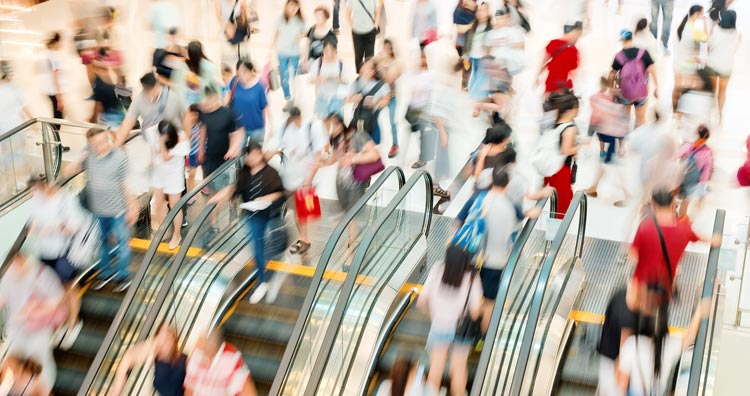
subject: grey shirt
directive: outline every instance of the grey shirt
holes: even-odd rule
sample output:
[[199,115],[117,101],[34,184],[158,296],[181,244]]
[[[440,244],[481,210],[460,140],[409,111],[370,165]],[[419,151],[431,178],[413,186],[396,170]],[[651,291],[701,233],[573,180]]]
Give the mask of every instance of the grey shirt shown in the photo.
[[505,267],[511,247],[511,236],[515,228],[517,221],[514,205],[504,193],[498,193],[490,190],[482,203],[487,209],[485,220],[487,229],[487,259],[484,267],[491,269],[502,269]]
[[140,116],[142,130],[157,125],[160,121],[165,120],[172,122],[178,130],[182,130],[182,117],[184,109],[183,101],[180,94],[166,87],[162,87],[162,92],[157,102],[152,102],[143,92],[136,96],[128,110],[126,118],[130,120],[137,120]]
[[280,56],[300,56],[300,45],[301,37],[305,32],[304,22],[295,16],[287,21],[284,17],[281,17],[278,24],[277,30],[278,34],[277,51]]
[[82,164],[87,173],[87,181],[86,190],[89,209],[94,215],[102,217],[114,217],[124,214],[127,209],[126,196],[127,192],[126,183],[128,171],[128,161],[124,150],[112,150],[99,159],[92,151]]
[[370,32],[375,29],[374,19],[376,10],[379,4],[379,0],[349,0],[348,5],[351,11],[352,28],[352,32],[358,34],[365,34]]

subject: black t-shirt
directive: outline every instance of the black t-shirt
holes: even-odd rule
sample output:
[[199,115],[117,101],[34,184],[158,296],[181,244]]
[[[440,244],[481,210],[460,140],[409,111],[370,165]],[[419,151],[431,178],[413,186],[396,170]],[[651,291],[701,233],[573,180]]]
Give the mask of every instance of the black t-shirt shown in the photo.
[[115,92],[115,86],[104,81],[100,77],[96,76],[92,89],[93,91],[92,99],[102,104],[103,112],[107,113],[120,107],[120,103]]
[[[604,356],[614,360],[619,356],[622,329],[630,329],[635,336],[636,334],[649,336],[653,334],[654,325],[653,318],[645,317],[639,317],[639,315],[628,308],[626,301],[626,290],[622,289],[613,295],[605,311],[605,319],[602,329],[601,339],[598,348],[598,352]],[[639,331],[634,331],[639,327]]]
[[[625,49],[621,52],[624,52],[626,57],[631,60],[636,58],[638,54],[641,49],[634,47]],[[644,64],[644,68],[646,69],[651,66],[654,62],[647,50],[644,50],[644,53],[640,61]],[[620,64],[615,56],[612,66],[613,69],[618,71],[622,69],[624,65]]]
[[309,40],[309,52],[308,56],[310,60],[315,60],[323,56],[323,52],[324,44],[327,42],[331,42],[338,46],[338,39],[335,34],[329,30],[325,36],[319,38],[315,36],[315,29],[313,26],[308,32],[307,37]]
[[212,165],[219,165],[224,162],[224,158],[230,146],[230,135],[239,129],[236,119],[232,110],[223,106],[212,112],[206,113],[202,112],[199,117],[206,129],[206,142],[205,163]]
[[[240,196],[243,202],[248,202],[267,195],[278,192],[284,192],[282,181],[278,173],[273,167],[266,165],[255,174],[251,174],[249,167],[244,166],[238,171],[237,178],[235,196]],[[270,217],[269,218],[277,216],[285,198],[283,196],[271,204],[271,206],[257,213]]]

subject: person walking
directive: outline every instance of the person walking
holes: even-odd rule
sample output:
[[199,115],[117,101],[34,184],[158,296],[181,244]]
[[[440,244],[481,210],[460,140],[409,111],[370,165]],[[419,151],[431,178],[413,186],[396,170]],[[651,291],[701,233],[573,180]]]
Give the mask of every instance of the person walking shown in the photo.
[[562,90],[573,90],[573,74],[579,65],[579,52],[576,46],[576,42],[580,38],[582,30],[582,25],[580,22],[573,25],[566,25],[563,37],[549,42],[545,48],[545,55],[542,68],[539,74],[541,76],[547,69],[547,75],[545,81],[545,97],[548,97],[550,93]]
[[445,368],[449,358],[450,394],[455,395],[465,395],[468,376],[467,360],[474,340],[466,339],[456,335],[459,321],[466,316],[477,321],[481,314],[481,309],[483,290],[475,270],[471,264],[470,255],[462,249],[454,245],[449,245],[446,251],[444,262],[433,266],[426,280],[416,306],[428,313],[431,322],[427,345],[429,353],[430,367],[427,379],[428,384],[434,389],[440,389]]
[[162,84],[153,72],[148,72],[140,80],[143,89],[141,93],[136,96],[128,109],[127,113],[117,133],[116,146],[121,146],[134,128],[136,121],[140,120],[141,130],[151,129],[156,132],[159,122],[166,120],[175,125],[182,125],[183,115],[186,108],[182,97],[174,92],[169,86]]
[[[73,175],[83,170],[87,171],[87,182],[84,191],[87,208],[97,219],[101,237],[100,281],[93,286],[94,290],[100,289],[111,282],[120,283],[113,291],[121,292],[127,289],[131,284],[129,268],[131,253],[129,245],[130,227],[135,223],[138,211],[136,202],[127,185],[128,161],[125,151],[116,149],[110,144],[108,132],[100,128],[90,128],[86,134],[88,143],[81,157],[69,166],[64,174]],[[116,262],[112,264],[112,250],[115,254]]]
[[381,13],[380,0],[347,0],[347,17],[352,30],[352,38],[354,49],[354,57],[356,70],[359,70],[363,63],[374,55],[374,50],[376,37],[379,32]]
[[654,61],[657,62],[657,60],[653,58],[657,56],[657,40],[653,36],[648,29],[648,19],[642,18],[637,22],[633,31],[633,45],[638,48],[646,49]]
[[240,196],[243,203],[253,202],[258,208],[263,207],[265,208],[251,211],[246,217],[246,222],[248,229],[248,237],[253,249],[259,284],[249,299],[251,303],[255,304],[261,301],[268,291],[268,276],[265,270],[266,266],[265,243],[268,224],[282,215],[282,207],[285,199],[283,183],[277,171],[267,164],[262,148],[259,143],[252,141],[248,145],[244,165],[238,172],[236,184],[226,187],[209,200],[209,203],[222,203],[228,201],[231,197]]
[[61,34],[55,31],[46,42],[46,50],[44,55],[43,68],[46,78],[46,91],[51,103],[53,118],[62,119],[63,115],[64,106],[62,88],[61,64],[58,53],[61,47]]
[[221,86],[219,75],[219,71],[216,65],[210,61],[204,53],[202,44],[198,41],[191,41],[187,46],[187,57],[185,61],[187,65],[187,70],[185,70],[185,78],[186,86],[184,103],[187,106],[198,103],[204,99],[204,94],[206,87],[210,86],[218,91]]
[[470,73],[468,89],[470,98],[474,100],[482,100],[486,99],[489,93],[489,78],[484,68],[480,67],[480,63],[488,54],[485,38],[487,34],[492,28],[489,7],[489,3],[482,3],[477,6],[476,17],[471,27],[465,34],[466,43],[464,46],[463,59],[470,61]]
[[368,58],[365,62],[360,65],[358,78],[351,84],[348,101],[355,104],[355,108],[353,116],[353,121],[357,122],[362,120],[364,129],[371,137],[377,146],[381,141],[381,129],[378,121],[380,110],[387,106],[390,99],[390,87],[382,79],[378,72],[377,64],[375,58]]
[[302,56],[300,63],[303,72],[307,72],[314,69],[314,65],[324,53],[324,45],[328,42],[333,42],[336,48],[338,44],[338,39],[331,29],[328,24],[328,19],[330,19],[330,12],[325,6],[317,6],[314,12],[314,25],[309,29],[303,42],[307,50],[302,50]]
[[691,203],[696,200],[700,202],[705,198],[708,193],[709,187],[708,185],[713,175],[714,165],[714,155],[712,149],[707,145],[707,141],[710,137],[710,130],[704,125],[698,126],[697,137],[697,141],[685,143],[677,152],[677,156],[685,165],[685,173],[679,191],[679,198],[682,199],[678,214],[681,216],[686,216]]
[[408,80],[412,82],[411,96],[406,114],[406,120],[410,124],[412,133],[419,133],[420,137],[420,148],[418,160],[411,165],[412,169],[418,169],[424,167],[427,163],[435,159],[436,141],[435,130],[430,120],[429,113],[430,97],[435,78],[429,70],[426,57],[424,50],[420,50],[420,68],[414,75],[410,75]]
[[700,55],[700,44],[708,41],[708,29],[703,7],[698,5],[695,5],[690,8],[688,13],[682,21],[677,30],[678,41],[675,52],[675,61],[674,65],[675,71],[675,80],[673,94],[672,98],[673,108],[676,109],[680,98],[685,91],[692,89],[699,85],[698,80],[698,67],[701,62]]
[[287,110],[292,106],[292,95],[290,84],[293,86],[300,64],[301,54],[300,41],[304,37],[305,29],[304,21],[302,17],[300,5],[298,0],[288,0],[285,5],[283,13],[279,20],[274,37],[272,48],[275,49],[279,65],[279,71],[282,89],[286,102],[284,109]]
[[396,84],[401,75],[401,67],[398,61],[393,43],[390,39],[384,40],[382,53],[378,55],[376,63],[378,74],[389,87],[388,101],[387,105],[392,139],[392,144],[388,154],[388,158],[393,158],[399,154],[398,121],[401,118],[396,116],[397,106]]
[[419,0],[415,2],[412,23],[412,37],[417,40],[421,48],[436,40],[438,31],[437,14],[435,7],[430,0]]
[[635,127],[644,124],[649,92],[649,81],[654,85],[654,97],[658,98],[658,84],[655,65],[650,53],[644,48],[636,48],[633,43],[633,33],[628,30],[624,30],[619,33],[623,48],[614,58],[609,77],[611,86],[618,88],[615,97],[618,102],[625,106],[629,115],[631,106],[635,108]]
[[242,353],[229,343],[225,341],[221,329],[214,329],[206,336],[200,338],[188,359],[186,375],[184,384],[186,396],[230,395],[235,396],[257,396],[257,391],[250,372],[243,359]]
[[735,55],[738,51],[741,39],[741,35],[736,28],[737,13],[732,10],[728,10],[721,13],[717,28],[714,29],[708,41],[708,52],[706,64],[706,70],[711,77],[714,88],[718,88],[718,98],[719,114],[721,119],[723,114],[723,110],[726,100],[726,90],[734,68],[735,59]]
[[[18,175],[27,175],[31,173],[29,160],[27,152],[26,133],[17,133],[5,140],[11,144],[0,144],[0,178],[4,181],[0,187],[0,194],[9,197],[16,195],[27,187],[24,181],[19,179]],[[31,119],[35,116],[31,111],[21,90],[12,80],[12,69],[9,61],[1,60],[0,65],[0,135],[4,134],[17,127],[27,119]]]
[[659,15],[661,11],[662,21],[662,30],[661,37],[662,49],[666,52],[668,52],[668,47],[671,30],[674,4],[674,0],[651,0],[651,18],[650,29],[654,38],[658,39]]
[[346,87],[344,77],[346,75],[344,63],[339,59],[336,41],[332,40],[325,40],[323,46],[323,54],[314,64],[309,77],[314,81],[316,99],[314,111],[318,118],[323,119],[333,113],[341,113],[345,94],[342,94],[342,89]]
[[225,99],[225,103],[229,105],[234,112],[238,122],[244,129],[246,136],[246,142],[253,141],[262,145],[265,140],[266,134],[266,124],[270,122],[270,108],[269,108],[265,90],[260,82],[258,74],[252,62],[248,60],[241,60],[238,65],[236,75],[230,82],[230,90]]

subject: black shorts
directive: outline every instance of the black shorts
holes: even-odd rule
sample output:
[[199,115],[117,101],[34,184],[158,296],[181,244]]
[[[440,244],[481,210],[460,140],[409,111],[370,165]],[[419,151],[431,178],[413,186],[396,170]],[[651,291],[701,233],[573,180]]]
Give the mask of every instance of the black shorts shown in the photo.
[[483,289],[483,295],[485,299],[494,301],[497,297],[499,289],[499,285],[502,273],[502,270],[496,269],[492,269],[483,267],[479,274]]
[[77,270],[69,261],[65,255],[61,257],[56,259],[41,259],[42,263],[47,265],[54,270],[63,284],[67,284],[71,282],[75,279],[77,274]]

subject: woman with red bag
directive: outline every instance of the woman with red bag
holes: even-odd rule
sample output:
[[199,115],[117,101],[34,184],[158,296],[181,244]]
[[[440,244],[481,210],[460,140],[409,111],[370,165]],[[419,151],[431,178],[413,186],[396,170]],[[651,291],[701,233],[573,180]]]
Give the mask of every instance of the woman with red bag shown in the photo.
[[267,161],[277,154],[281,159],[282,167],[280,171],[284,187],[287,192],[293,192],[295,200],[299,238],[290,248],[290,254],[303,254],[307,252],[311,245],[308,232],[308,222],[319,218],[321,214],[320,204],[314,186],[314,180],[322,159],[323,152],[326,152],[329,144],[327,135],[320,122],[303,123],[300,109],[293,105],[289,110],[289,117],[280,132],[274,135],[269,143],[270,150],[265,153]]

